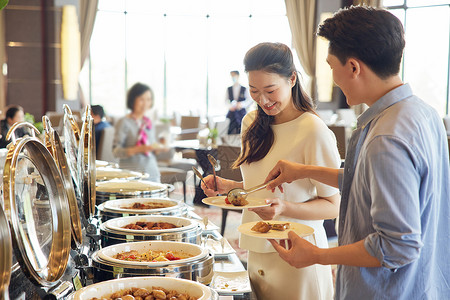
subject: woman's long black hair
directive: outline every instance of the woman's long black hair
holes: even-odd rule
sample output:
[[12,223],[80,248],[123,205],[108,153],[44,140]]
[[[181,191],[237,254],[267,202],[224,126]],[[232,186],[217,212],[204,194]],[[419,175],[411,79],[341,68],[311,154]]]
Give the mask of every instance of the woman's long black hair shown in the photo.
[[[293,62],[293,56],[288,46],[280,43],[269,43],[267,42],[256,45],[247,52],[244,59],[245,70],[247,73],[251,71],[263,71],[277,74],[288,79],[297,71]],[[236,168],[245,163],[257,162],[265,157],[271,148],[274,140],[274,134],[270,126],[274,121],[274,117],[266,114],[260,106],[258,106],[257,115],[254,121],[242,135],[242,150],[239,156],[233,165]],[[297,74],[295,83],[292,89],[292,95],[294,107],[300,111],[315,113],[315,106],[312,100],[306,95],[301,86]]]

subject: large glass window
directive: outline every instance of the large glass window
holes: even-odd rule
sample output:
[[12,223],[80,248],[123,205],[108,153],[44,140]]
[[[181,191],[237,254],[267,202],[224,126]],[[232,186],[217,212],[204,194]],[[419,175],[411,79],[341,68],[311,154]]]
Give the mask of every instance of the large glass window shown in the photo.
[[174,110],[182,114],[211,115],[225,115],[227,111],[225,99],[227,87],[231,85],[230,70],[237,70],[241,72],[240,80],[242,85],[247,85],[247,79],[244,72],[243,59],[247,49],[260,42],[281,42],[291,46],[291,34],[287,20],[284,1],[264,0],[230,0],[226,1],[202,0],[100,0],[98,12],[90,46],[91,52],[82,72],[82,85],[89,103],[103,105],[108,115],[121,116],[125,114],[125,99],[127,89],[137,82],[142,82],[151,86],[155,94],[155,107],[159,116],[171,116]]
[[435,108],[442,117],[449,113],[449,90],[450,82],[449,78],[450,68],[449,62],[450,26],[450,0],[384,0],[383,4],[402,21],[405,27],[405,34],[406,44],[404,56],[402,73],[404,81],[411,83],[414,93]]

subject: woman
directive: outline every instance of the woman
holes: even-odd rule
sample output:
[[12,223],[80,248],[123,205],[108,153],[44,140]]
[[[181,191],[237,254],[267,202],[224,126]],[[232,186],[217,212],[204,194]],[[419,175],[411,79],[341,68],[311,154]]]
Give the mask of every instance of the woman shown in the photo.
[[113,154],[120,159],[119,164],[121,168],[136,171],[144,172],[149,174],[148,180],[155,182],[160,182],[160,173],[158,168],[157,161],[154,154],[155,150],[153,146],[156,142],[155,131],[154,127],[151,121],[145,114],[153,105],[153,92],[148,85],[137,83],[129,89],[127,96],[127,106],[131,111],[129,114],[119,120],[115,126],[115,135],[113,147]]
[[[340,159],[334,135],[315,113],[313,103],[304,93],[300,85],[290,49],[285,45],[277,43],[263,43],[257,45],[248,51],[244,60],[245,69],[248,75],[251,96],[258,105],[258,109],[247,114],[242,122],[242,150],[234,166],[240,167],[244,182],[239,182],[218,178],[218,192],[208,189],[202,184],[205,194],[209,196],[227,193],[230,189],[238,187],[248,188],[262,183],[271,169],[280,159],[330,167],[339,167]],[[240,247],[249,250],[248,261],[248,271],[258,299],[331,299],[333,294],[332,274],[329,266],[315,265],[307,268],[299,269],[292,267],[282,260],[267,240],[254,238],[242,235],[240,241]],[[273,193],[267,190],[256,192],[252,197],[269,198],[270,207],[243,210],[242,223],[272,219],[303,223],[314,228],[315,243],[320,247],[329,247],[323,225],[323,219],[332,219],[338,215],[340,197],[338,190],[314,181],[306,180],[299,180],[283,186],[283,193],[277,190]],[[205,178],[207,186],[213,186],[211,175]]]
[[[0,121],[0,128],[1,132],[0,143],[0,148],[5,148],[11,141],[6,141],[6,137],[9,130],[14,124],[20,122],[24,122],[24,111],[22,107],[18,105],[11,105],[7,110],[5,115],[5,119]],[[22,137],[26,134],[24,128],[19,128],[15,130],[15,135],[17,138]]]

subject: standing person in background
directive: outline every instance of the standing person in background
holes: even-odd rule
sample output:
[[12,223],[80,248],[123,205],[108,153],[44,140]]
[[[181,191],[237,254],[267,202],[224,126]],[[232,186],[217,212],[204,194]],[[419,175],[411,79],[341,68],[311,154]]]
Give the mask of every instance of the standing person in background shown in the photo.
[[[0,123],[1,136],[0,139],[0,148],[5,148],[11,141],[6,141],[6,137],[9,130],[15,123],[20,122],[24,122],[24,111],[22,107],[18,105],[9,105],[6,111],[5,119],[1,120]],[[15,131],[15,136],[19,138],[24,136],[27,132],[22,128],[17,128]]]
[[129,114],[118,120],[115,126],[115,136],[113,146],[113,154],[120,159],[119,164],[121,168],[130,170],[143,172],[149,174],[149,180],[155,182],[160,182],[160,174],[154,152],[157,151],[154,146],[156,144],[155,129],[150,119],[144,114],[153,106],[154,100],[154,94],[150,87],[141,83],[137,83],[129,89],[127,96],[127,108],[131,110]]
[[334,82],[342,89],[349,105],[367,104],[369,108],[358,118],[357,127],[351,137],[343,169],[326,168],[284,161],[279,162],[269,174],[267,180],[275,179],[267,188],[273,189],[285,182],[294,182],[298,179],[322,182],[341,189],[342,199],[339,218],[339,247],[328,249],[319,249],[294,233],[289,233],[291,248],[287,250],[275,241],[271,241],[284,260],[301,269],[316,264],[324,265],[337,264],[336,299],[450,299],[450,234],[450,194],[449,161],[447,139],[442,120],[433,108],[414,95],[409,85],[403,83],[399,75],[400,65],[405,44],[403,26],[398,18],[386,10],[358,6],[341,10],[319,26],[318,35],[330,40],[327,60],[333,72]]
[[91,114],[93,119],[95,135],[95,140],[97,156],[98,156],[98,148],[100,141],[100,139],[103,129],[111,126],[111,124],[105,120],[105,116],[103,107],[99,105],[92,105],[91,108]]
[[[242,147],[240,155],[235,163],[241,169],[243,183],[217,177],[218,192],[201,185],[206,195],[213,196],[226,193],[233,188],[250,188],[263,182],[267,174],[280,159],[290,159],[294,161],[333,168],[340,166],[340,158],[334,135],[315,112],[313,101],[303,92],[293,60],[292,53],[288,46],[278,43],[261,43],[250,49],[245,56],[244,61],[245,69],[248,74],[251,96],[258,105],[258,109],[250,112],[244,117],[242,124]],[[240,240],[240,247],[249,250],[248,259],[248,274],[259,300],[285,299],[294,300],[328,300],[332,298],[333,288],[331,267],[316,265],[301,269],[294,268],[281,259],[275,250],[267,240],[241,235]],[[323,223],[323,219],[335,219],[338,213],[340,196],[337,189],[315,181],[304,180],[285,187],[284,194],[276,190],[275,197],[269,190],[256,191],[252,196],[259,198],[271,198],[268,203],[272,206],[243,210],[242,223],[272,219],[305,224],[314,228],[316,244],[322,248],[328,248],[328,243]],[[214,186],[213,176],[209,175],[204,179],[209,188]]]
[[249,95],[248,89],[245,87],[240,85],[239,80],[239,71],[235,70],[230,72],[233,83],[234,84],[227,89],[226,101],[229,107],[229,110],[226,117],[231,120],[228,129],[228,134],[239,134],[241,131],[241,124],[242,120],[246,113],[246,108],[252,104],[252,101]]

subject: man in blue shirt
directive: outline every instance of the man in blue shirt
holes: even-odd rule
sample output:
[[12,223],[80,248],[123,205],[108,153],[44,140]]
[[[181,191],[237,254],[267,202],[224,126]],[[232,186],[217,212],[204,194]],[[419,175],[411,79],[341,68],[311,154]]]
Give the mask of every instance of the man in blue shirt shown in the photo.
[[95,135],[95,139],[97,156],[98,156],[98,151],[100,142],[100,138],[104,129],[111,126],[111,124],[105,120],[105,115],[103,107],[99,105],[92,105],[91,108],[91,114],[93,119]]
[[339,248],[320,249],[290,231],[288,243],[271,240],[272,244],[284,260],[296,267],[305,267],[314,264],[339,264],[336,281],[336,299],[450,299],[450,196],[449,155],[445,130],[441,119],[434,109],[413,94],[409,85],[402,82],[398,74],[405,42],[403,28],[399,20],[388,11],[365,7],[352,7],[340,11],[319,26],[318,35],[330,41],[327,60],[332,70],[334,80],[346,96],[349,105],[366,104],[370,107],[358,118],[357,127],[350,140],[344,168],[340,170],[280,161],[268,175],[267,180],[274,179],[267,189],[273,189],[285,182],[306,178],[320,181],[341,189],[341,204],[339,220]]

